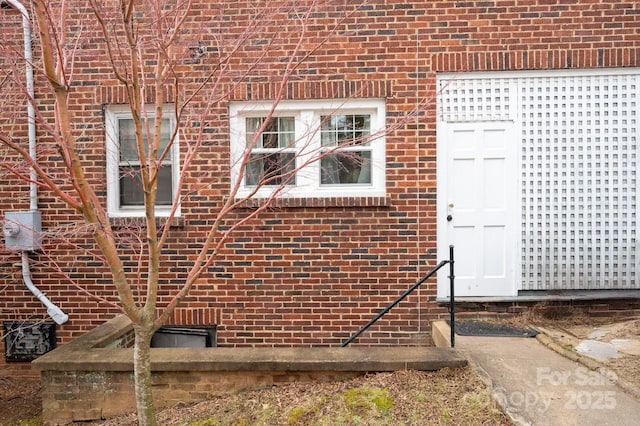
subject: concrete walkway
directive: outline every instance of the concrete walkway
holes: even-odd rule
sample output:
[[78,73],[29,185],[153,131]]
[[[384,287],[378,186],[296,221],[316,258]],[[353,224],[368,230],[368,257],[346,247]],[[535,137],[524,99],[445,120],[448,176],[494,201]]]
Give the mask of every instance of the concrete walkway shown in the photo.
[[[608,425],[623,426],[640,424],[640,401],[616,385],[617,376],[613,372],[591,370],[581,363],[573,361],[550,349],[534,338],[476,337],[456,335],[456,348],[466,355],[471,363],[492,388],[494,398],[515,423],[521,425],[578,425],[583,426]],[[437,346],[449,346],[450,329],[445,321],[434,322],[433,333]]]

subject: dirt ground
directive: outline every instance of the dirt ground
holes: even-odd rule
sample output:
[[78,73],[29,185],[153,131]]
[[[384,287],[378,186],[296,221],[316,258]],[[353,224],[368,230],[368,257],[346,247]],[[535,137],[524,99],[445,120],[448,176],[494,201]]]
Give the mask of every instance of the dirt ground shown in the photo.
[[[444,370],[436,373],[410,371],[376,374],[336,383],[298,384],[248,391],[222,397],[201,403],[169,408],[159,411],[160,424],[232,425],[303,424],[333,424],[337,419],[343,424],[407,425],[416,424],[441,424],[490,425],[509,424],[505,416],[496,409],[485,386],[470,368],[455,370]],[[538,327],[565,351],[576,354],[578,345],[585,340],[595,340],[603,342],[640,342],[640,318],[595,318],[566,310],[556,315],[552,312],[536,312],[506,321],[514,325]],[[41,424],[41,391],[38,379],[0,377],[0,425],[36,426]],[[625,382],[640,390],[640,346],[628,344],[621,346],[616,357],[597,361],[601,365],[611,369]],[[349,389],[365,390],[376,389],[389,397],[389,406],[379,407],[380,395],[353,403],[348,400]],[[94,424],[104,425],[136,425],[135,416],[129,415]]]
[[544,333],[560,346],[571,353],[590,358],[589,366],[600,365],[615,372],[618,377],[635,389],[635,394],[640,395],[640,317],[624,318],[589,318],[577,313],[561,319],[551,320],[540,318],[531,322],[535,327],[536,323]]
[[33,425],[40,423],[41,407],[41,390],[39,378],[18,378],[4,377],[0,376],[0,425],[5,426],[21,424],[23,426],[29,425],[31,423],[20,423],[21,420],[33,419],[36,423],[32,423]]

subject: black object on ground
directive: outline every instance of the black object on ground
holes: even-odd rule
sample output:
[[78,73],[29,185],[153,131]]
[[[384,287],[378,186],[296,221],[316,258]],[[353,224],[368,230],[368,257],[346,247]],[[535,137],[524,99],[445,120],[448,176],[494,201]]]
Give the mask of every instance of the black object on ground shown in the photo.
[[455,326],[455,333],[462,336],[476,336],[499,337],[535,337],[538,333],[537,331],[531,328],[520,328],[509,325],[482,321],[456,321]]

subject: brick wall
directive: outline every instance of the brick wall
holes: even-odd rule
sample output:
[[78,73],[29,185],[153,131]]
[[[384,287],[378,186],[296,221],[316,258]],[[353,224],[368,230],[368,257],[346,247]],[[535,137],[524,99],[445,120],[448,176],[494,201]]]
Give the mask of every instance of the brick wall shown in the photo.
[[[387,197],[373,200],[341,199],[286,203],[268,211],[236,234],[174,317],[175,323],[216,324],[220,346],[337,345],[436,263],[436,204],[435,72],[640,66],[640,7],[637,2],[613,0],[587,1],[428,1],[378,0],[323,5],[313,14],[304,51],[311,57],[299,67],[284,97],[291,99],[359,97],[385,97],[390,132],[387,136]],[[230,73],[216,93],[233,92],[216,103],[207,116],[206,142],[197,167],[186,175],[186,186],[197,189],[182,203],[183,218],[174,225],[163,262],[160,306],[169,302],[197,251],[197,243],[229,188],[228,100],[259,100],[273,98],[285,59],[300,31],[288,13],[274,13],[270,22],[228,62]],[[56,330],[62,345],[113,316],[118,310],[107,302],[117,300],[107,272],[95,251],[90,234],[77,215],[46,190],[40,192],[46,251],[33,255],[33,279],[44,292],[70,315],[70,321]],[[83,22],[74,69],[72,116],[89,164],[87,172],[105,197],[103,105],[126,101],[124,90],[110,73],[105,50],[93,19],[83,19],[83,9],[70,5],[71,24]],[[195,88],[218,53],[229,49],[249,25],[253,1],[221,2],[198,1],[187,24],[193,29],[182,43],[204,46],[205,57],[186,62],[176,69],[187,90]],[[358,340],[362,344],[416,344],[415,336],[428,331],[428,320],[445,315],[446,309],[435,304],[435,282],[430,282],[417,294],[410,297]],[[16,253],[1,252],[0,319],[37,321],[47,317],[39,302],[23,287]],[[10,126],[17,138],[26,139],[20,91],[3,87],[4,102],[0,108],[0,125]],[[2,217],[5,211],[28,209],[27,185],[5,173],[0,191]],[[20,17],[13,10],[0,10],[3,38],[21,47]],[[49,137],[41,131],[39,145],[47,165],[59,164],[60,159]],[[53,110],[41,75],[36,76],[40,112],[50,119]],[[402,121],[420,102],[424,105],[417,117]],[[124,253],[131,265],[137,261],[136,252]],[[264,61],[249,69],[257,54],[264,55]],[[104,301],[94,300],[76,286],[100,296]],[[238,209],[229,220],[241,218],[248,210]],[[169,84],[165,94],[170,102],[175,93]],[[118,233],[126,233],[131,226],[115,226]],[[66,176],[56,175],[62,182],[71,183]],[[1,57],[3,69],[7,69],[7,57]],[[195,106],[202,106],[206,99],[196,99]],[[196,111],[187,111],[187,117],[196,117]]]

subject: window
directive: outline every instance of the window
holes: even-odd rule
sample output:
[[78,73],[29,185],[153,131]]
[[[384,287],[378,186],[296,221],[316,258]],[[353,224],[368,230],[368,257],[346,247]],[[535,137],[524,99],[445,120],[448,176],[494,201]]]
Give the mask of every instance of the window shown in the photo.
[[[136,146],[134,122],[131,116],[128,106],[112,106],[106,109],[107,172],[107,205],[110,216],[115,217],[135,217],[144,215],[144,196],[141,181],[141,164]],[[159,165],[158,187],[156,203],[156,215],[165,217],[170,211],[177,186],[178,164],[178,148],[177,139],[163,158],[160,157],[169,143],[175,124],[172,116],[167,113],[163,118],[161,126],[161,144],[157,159],[161,161]],[[150,137],[153,137],[153,115],[149,115]],[[170,111],[170,107],[166,106],[165,110]],[[146,145],[147,139],[147,134],[144,138]]]
[[[371,129],[371,116],[366,114],[358,115],[330,115],[321,117],[321,139],[323,156],[321,160],[320,177],[321,185],[350,184],[371,184],[371,145],[368,141]],[[337,147],[344,147],[335,152],[325,153],[328,149]]]
[[272,102],[233,102],[230,107],[231,153],[233,182],[242,181],[238,197],[246,196],[254,192],[256,197],[266,197],[276,188],[284,187],[283,196],[301,198],[310,197],[385,196],[385,140],[384,135],[385,107],[383,99],[371,100],[281,101],[270,117]]
[[[295,175],[292,175],[295,165],[295,117],[280,117],[272,118],[265,124],[266,117],[247,117],[245,121],[246,125],[246,147],[252,146],[254,135],[256,136],[255,146],[250,155],[250,160],[246,167],[246,185],[251,186],[258,185],[261,180],[268,185],[295,184]],[[264,128],[261,134],[256,135],[260,128]],[[291,179],[286,180],[286,175],[291,175]]]

